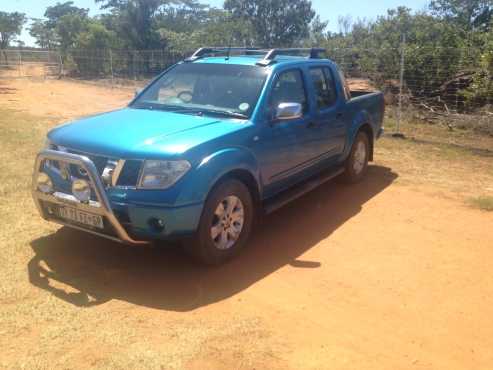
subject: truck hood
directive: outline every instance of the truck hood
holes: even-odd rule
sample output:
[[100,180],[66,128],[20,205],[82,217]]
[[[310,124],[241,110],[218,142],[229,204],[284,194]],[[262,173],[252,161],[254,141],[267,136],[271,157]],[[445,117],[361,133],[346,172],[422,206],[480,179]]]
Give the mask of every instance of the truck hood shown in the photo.
[[215,117],[188,115],[162,111],[126,108],[119,110],[97,115],[78,120],[58,127],[49,132],[48,137],[54,144],[84,152],[98,154],[116,158],[127,159],[131,158],[148,159],[179,155],[185,152],[191,148],[220,136],[228,134],[245,127],[246,121],[231,119],[219,120]]

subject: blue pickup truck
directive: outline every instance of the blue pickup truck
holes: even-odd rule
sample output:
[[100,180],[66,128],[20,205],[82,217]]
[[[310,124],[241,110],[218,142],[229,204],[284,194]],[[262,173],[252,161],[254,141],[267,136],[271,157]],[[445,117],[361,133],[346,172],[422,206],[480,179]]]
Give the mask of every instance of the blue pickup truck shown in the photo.
[[366,175],[368,162],[373,159],[374,142],[383,132],[384,100],[380,92],[351,92],[339,67],[324,56],[324,49],[286,49],[200,48],[189,58],[169,68],[158,76],[123,109],[88,117],[57,127],[48,133],[45,148],[37,156],[34,168],[32,194],[40,214],[44,219],[125,243],[143,244],[158,240],[184,239],[186,249],[205,264],[219,264],[236,255],[246,244],[257,216],[271,212],[337,175],[350,183],[359,181]]

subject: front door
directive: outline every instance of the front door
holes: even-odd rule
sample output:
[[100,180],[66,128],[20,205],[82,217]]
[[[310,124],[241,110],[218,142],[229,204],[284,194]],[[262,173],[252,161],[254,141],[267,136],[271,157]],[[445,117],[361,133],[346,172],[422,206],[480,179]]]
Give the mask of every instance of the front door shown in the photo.
[[262,154],[258,156],[261,160],[261,171],[266,193],[279,191],[279,188],[288,186],[292,181],[290,181],[312,157],[313,150],[307,142],[308,136],[310,132],[309,123],[312,119],[310,110],[305,78],[301,69],[296,68],[281,72],[273,82],[269,102],[269,112],[275,112],[277,106],[282,103],[300,103],[303,108],[303,117],[291,120],[283,121],[270,120],[262,130]]

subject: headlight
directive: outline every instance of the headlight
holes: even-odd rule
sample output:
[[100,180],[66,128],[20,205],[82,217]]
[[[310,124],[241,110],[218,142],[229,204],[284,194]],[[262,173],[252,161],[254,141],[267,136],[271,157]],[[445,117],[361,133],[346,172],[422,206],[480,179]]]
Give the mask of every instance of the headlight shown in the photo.
[[37,186],[38,190],[44,193],[51,193],[53,190],[53,184],[49,176],[45,173],[41,171],[38,175],[37,180]]
[[177,182],[191,167],[190,163],[185,160],[170,161],[152,160],[146,160],[144,162],[142,171],[139,182],[139,188],[154,189],[164,189],[168,188]]
[[91,188],[89,184],[86,180],[81,179],[77,179],[73,181],[72,186],[72,192],[75,197],[80,201],[83,202],[87,202],[90,200],[91,192]]

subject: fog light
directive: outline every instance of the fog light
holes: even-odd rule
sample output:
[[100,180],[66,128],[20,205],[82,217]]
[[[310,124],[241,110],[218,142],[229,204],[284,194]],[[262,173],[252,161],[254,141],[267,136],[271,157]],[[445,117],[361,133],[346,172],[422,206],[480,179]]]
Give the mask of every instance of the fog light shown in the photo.
[[40,172],[37,179],[37,186],[38,190],[44,193],[52,193],[53,191],[53,184],[49,176],[45,173],[44,172]]
[[81,179],[77,179],[73,181],[72,186],[72,193],[79,201],[83,202],[87,202],[90,200],[91,192],[91,188],[89,184],[86,180]]
[[150,218],[148,221],[148,223],[153,230],[157,232],[161,232],[164,231],[165,227],[165,224],[163,220],[159,218]]

